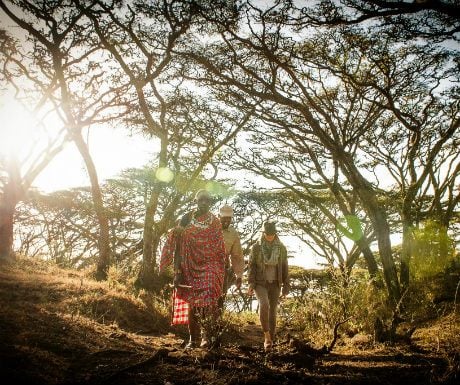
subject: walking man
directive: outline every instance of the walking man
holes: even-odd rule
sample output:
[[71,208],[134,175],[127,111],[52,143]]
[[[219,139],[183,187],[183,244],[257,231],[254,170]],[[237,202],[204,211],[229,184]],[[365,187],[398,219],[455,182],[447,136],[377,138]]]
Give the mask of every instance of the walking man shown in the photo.
[[220,208],[219,216],[222,226],[226,255],[226,271],[223,289],[223,294],[218,307],[223,311],[223,307],[225,299],[225,294],[234,281],[237,289],[241,289],[243,270],[244,272],[244,259],[239,235],[236,229],[231,225],[233,218],[233,207],[225,205]]

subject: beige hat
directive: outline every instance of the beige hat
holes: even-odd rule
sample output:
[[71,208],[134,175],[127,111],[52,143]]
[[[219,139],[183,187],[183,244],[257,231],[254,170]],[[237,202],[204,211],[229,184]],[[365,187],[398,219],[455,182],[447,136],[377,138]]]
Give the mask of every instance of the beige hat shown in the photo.
[[227,205],[225,205],[220,208],[220,216],[223,217],[233,217],[233,208]]

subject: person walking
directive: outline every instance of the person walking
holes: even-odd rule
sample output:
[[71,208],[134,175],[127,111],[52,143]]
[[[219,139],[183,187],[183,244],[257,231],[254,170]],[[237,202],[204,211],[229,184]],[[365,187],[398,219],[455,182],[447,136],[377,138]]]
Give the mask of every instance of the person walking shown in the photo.
[[233,218],[233,209],[230,205],[225,205],[220,208],[219,215],[222,227],[226,253],[226,270],[223,289],[223,294],[219,302],[220,311],[223,312],[226,293],[233,282],[238,290],[241,288],[244,268],[244,258],[239,235],[236,229],[231,225]]
[[259,304],[259,317],[264,337],[264,348],[266,352],[271,351],[275,337],[277,317],[277,308],[280,297],[280,293],[285,297],[289,292],[290,287],[289,280],[287,254],[286,248],[277,235],[276,223],[268,221],[263,224],[263,232],[261,238],[252,246],[251,251],[248,268],[248,293],[251,297],[255,293],[257,299]]
[[185,348],[206,347],[212,347],[213,343],[217,336],[215,336],[217,320],[219,315],[218,302],[222,295],[223,284],[224,280],[226,254],[222,228],[219,218],[210,212],[212,201],[210,194],[205,190],[200,190],[195,194],[196,209],[184,215],[177,226],[169,233],[168,238],[162,250],[160,265],[160,272],[174,260],[175,286],[175,300],[185,303],[188,308],[188,313],[186,317],[181,318],[180,323],[188,323],[189,340]]

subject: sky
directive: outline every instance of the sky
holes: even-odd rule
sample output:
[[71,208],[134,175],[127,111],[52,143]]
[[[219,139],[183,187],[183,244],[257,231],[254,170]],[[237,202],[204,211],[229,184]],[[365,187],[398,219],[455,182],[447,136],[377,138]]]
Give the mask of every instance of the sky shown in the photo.
[[[107,127],[98,127],[90,131],[88,139],[91,154],[97,170],[100,182],[119,175],[122,170],[133,167],[138,168],[142,167],[150,161],[155,151],[155,143],[146,139],[139,135],[135,136],[126,135],[123,131],[114,129]],[[50,164],[34,182],[34,186],[44,192],[50,192],[62,189],[89,185],[89,180],[84,163],[76,147],[73,143],[68,143],[64,149]]]

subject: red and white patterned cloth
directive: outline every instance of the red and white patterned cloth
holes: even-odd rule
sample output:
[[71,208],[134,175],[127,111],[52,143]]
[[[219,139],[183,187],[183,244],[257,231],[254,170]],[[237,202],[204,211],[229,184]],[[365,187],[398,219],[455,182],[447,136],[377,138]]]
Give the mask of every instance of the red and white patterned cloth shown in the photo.
[[177,294],[177,290],[175,288],[173,291],[173,309],[171,325],[175,325],[184,324],[188,324],[189,320],[189,304],[184,299],[180,298]]
[[[218,300],[222,294],[225,266],[226,255],[222,229],[219,219],[210,212],[200,217],[193,218],[183,231],[180,242],[180,250],[182,258],[181,267],[183,278],[182,283],[191,288],[177,288],[177,297],[187,302],[192,307],[199,307],[216,306]],[[162,250],[160,265],[160,271],[172,263],[177,238],[173,230],[171,231]]]

